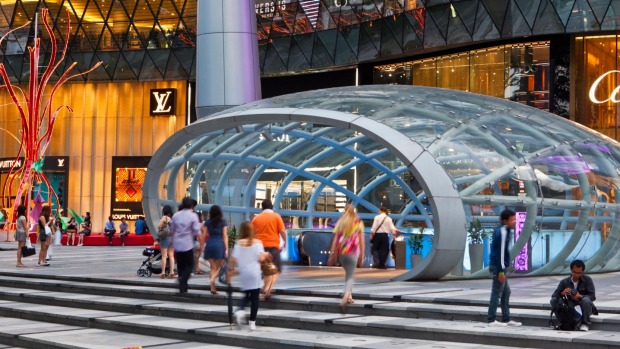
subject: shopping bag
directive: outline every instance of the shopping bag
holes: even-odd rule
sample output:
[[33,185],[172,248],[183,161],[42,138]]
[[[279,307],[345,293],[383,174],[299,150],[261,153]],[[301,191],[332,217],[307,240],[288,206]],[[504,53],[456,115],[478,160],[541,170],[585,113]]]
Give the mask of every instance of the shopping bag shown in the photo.
[[28,257],[36,254],[36,250],[34,246],[32,246],[32,245],[29,238],[27,238],[26,241],[26,245],[21,248],[22,256],[23,257]]

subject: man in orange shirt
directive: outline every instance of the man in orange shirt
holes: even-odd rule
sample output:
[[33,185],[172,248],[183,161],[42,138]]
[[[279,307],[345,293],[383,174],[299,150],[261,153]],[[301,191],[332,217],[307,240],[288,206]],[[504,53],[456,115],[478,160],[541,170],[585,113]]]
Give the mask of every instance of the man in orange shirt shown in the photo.
[[[284,223],[280,215],[273,211],[273,205],[270,199],[264,199],[261,205],[263,211],[259,214],[255,216],[252,222],[255,232],[255,237],[261,241],[264,247],[264,250],[272,255],[272,260],[278,269],[278,274],[264,277],[264,287],[265,299],[269,299],[271,295],[271,291],[276,282],[281,271],[281,262],[280,253],[281,249],[286,247],[286,233]],[[285,242],[281,248],[280,237]]]

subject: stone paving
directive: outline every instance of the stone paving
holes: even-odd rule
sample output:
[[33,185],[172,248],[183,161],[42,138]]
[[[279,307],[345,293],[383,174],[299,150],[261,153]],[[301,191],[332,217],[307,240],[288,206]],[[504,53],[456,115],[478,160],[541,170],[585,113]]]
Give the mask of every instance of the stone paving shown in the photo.
[[[326,333],[317,337],[315,332],[288,328],[262,327],[256,332],[232,331],[221,323],[186,319],[170,319],[95,310],[37,306],[37,310],[80,319],[98,318],[100,322],[115,325],[130,324],[137,326],[167,327],[181,331],[192,330],[199,333],[229,338],[235,343],[233,347],[241,347],[257,335],[301,346],[305,340],[319,346],[369,348],[430,348],[439,346],[445,348],[493,348],[493,344],[445,342],[428,338],[421,339],[391,338],[364,334],[354,335],[350,334]],[[359,309],[370,307],[378,312],[401,312],[422,310],[483,315],[486,311],[490,289],[490,280],[451,280],[428,282],[391,282],[390,279],[402,272],[394,270],[384,271],[359,269],[354,292]],[[156,276],[149,278],[138,277],[135,272],[144,259],[141,247],[88,247],[56,246],[50,267],[15,268],[15,244],[0,243],[0,273],[4,273],[7,280],[13,275],[56,277],[80,285],[79,279],[92,278],[125,283],[113,287],[130,290],[132,282],[146,291],[174,293],[174,288],[162,289],[162,285],[173,287],[175,280],[163,280]],[[146,335],[136,335],[102,329],[52,324],[41,331],[25,331],[37,326],[35,321],[0,317],[0,339],[9,334],[17,335],[37,347],[57,342],[67,347],[88,348],[112,348],[129,347],[131,343],[140,343],[143,347],[170,348],[227,348],[223,346]],[[489,332],[483,322],[448,322],[440,320],[421,320],[396,318],[387,316],[336,316],[328,313],[296,312],[292,310],[261,309],[258,315],[270,320],[303,320],[321,322],[327,319],[336,326],[363,329],[364,326],[381,327],[385,331],[427,331],[427,327],[447,328],[446,333],[485,336]],[[343,285],[343,271],[339,268],[285,266],[285,271],[277,287],[281,301],[303,304],[336,304]],[[515,276],[510,279],[512,293],[513,315],[543,319],[548,315],[548,299],[562,276],[524,278]],[[618,334],[604,331],[581,333],[555,332],[548,329],[525,326],[519,329],[502,329],[494,332],[516,344],[522,338],[547,340],[577,344],[608,340]],[[620,304],[616,300],[620,294],[619,273],[593,274],[597,290],[597,306],[604,312],[603,321],[620,321]],[[148,300],[103,297],[97,301],[143,307],[147,309],[184,308],[180,304],[160,303]],[[226,307],[191,303],[187,307],[188,311],[201,311],[223,315]],[[208,287],[208,276],[200,275],[190,280],[190,293],[208,294],[204,291],[191,289]],[[90,299],[92,295],[52,293],[58,299],[72,299],[77,303]],[[0,309],[27,310],[28,305],[1,301]],[[23,260],[28,265],[34,266],[35,256]],[[37,294],[37,290],[20,290],[20,294]],[[615,339],[610,347],[620,347],[620,340]],[[395,299],[414,301],[394,303]],[[3,287],[0,291],[10,292]]]

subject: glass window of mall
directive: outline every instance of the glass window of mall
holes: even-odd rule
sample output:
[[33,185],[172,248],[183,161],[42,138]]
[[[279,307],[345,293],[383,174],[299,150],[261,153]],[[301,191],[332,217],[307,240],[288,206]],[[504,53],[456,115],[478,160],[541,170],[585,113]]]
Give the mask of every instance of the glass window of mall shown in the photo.
[[574,121],[596,130],[616,140],[620,136],[618,132],[620,111],[618,88],[620,84],[620,58],[618,54],[620,35],[606,35],[602,36],[576,37],[571,59],[573,66],[573,79],[575,90],[573,97],[574,103]]
[[535,42],[515,45],[505,45],[447,55],[408,62],[374,67],[373,82],[377,84],[409,84],[422,86],[437,87],[465,91],[503,98],[548,111],[549,107],[549,56],[549,42]]

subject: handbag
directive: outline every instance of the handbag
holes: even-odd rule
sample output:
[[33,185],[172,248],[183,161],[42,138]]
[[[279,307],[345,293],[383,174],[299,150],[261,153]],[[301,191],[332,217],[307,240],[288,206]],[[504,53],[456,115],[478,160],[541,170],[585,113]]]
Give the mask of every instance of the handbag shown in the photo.
[[36,254],[36,249],[32,245],[29,238],[27,238],[26,241],[26,245],[21,248],[22,257],[28,257]]
[[261,263],[261,269],[263,276],[269,276],[274,275],[278,273],[278,269],[276,265],[272,262],[268,261],[265,261]]
[[223,284],[226,285],[228,285],[228,263],[225,259],[218,273],[218,281]]
[[168,222],[164,223],[162,223],[157,232],[157,237],[160,239],[164,239],[170,236],[170,226]]

